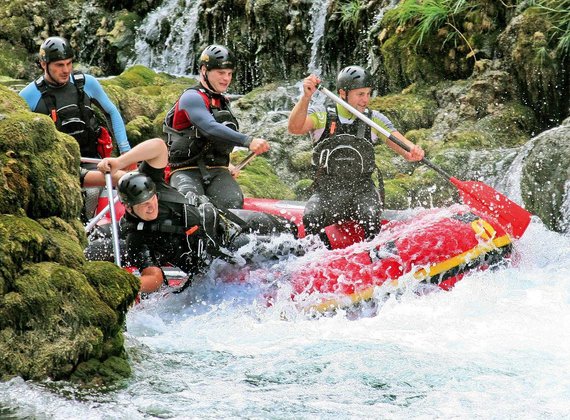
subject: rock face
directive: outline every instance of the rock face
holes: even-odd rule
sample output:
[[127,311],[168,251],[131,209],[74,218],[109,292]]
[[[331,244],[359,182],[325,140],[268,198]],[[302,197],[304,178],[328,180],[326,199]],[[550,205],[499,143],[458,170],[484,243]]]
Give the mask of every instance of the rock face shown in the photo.
[[551,229],[560,232],[570,233],[570,119],[566,119],[561,126],[542,133],[532,140],[530,151],[524,160],[521,188],[524,200],[529,210],[540,217],[543,222]]
[[130,370],[123,347],[123,324],[128,307],[133,303],[139,288],[138,279],[110,263],[87,262],[83,255],[86,239],[79,217],[82,200],[79,182],[79,147],[74,139],[57,131],[49,117],[28,112],[26,104],[13,92],[0,85],[0,371],[3,379],[15,375],[28,379],[72,379],[88,384],[106,383],[129,375]]

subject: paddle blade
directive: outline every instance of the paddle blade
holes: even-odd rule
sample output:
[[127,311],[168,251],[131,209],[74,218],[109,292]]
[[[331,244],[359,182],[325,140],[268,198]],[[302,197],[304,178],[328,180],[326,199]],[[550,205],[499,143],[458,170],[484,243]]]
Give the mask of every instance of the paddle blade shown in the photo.
[[512,236],[518,239],[523,235],[531,220],[531,213],[526,210],[505,196],[489,186],[481,182],[473,181],[461,181],[451,176],[450,180],[459,190],[461,196],[465,204],[493,218]]

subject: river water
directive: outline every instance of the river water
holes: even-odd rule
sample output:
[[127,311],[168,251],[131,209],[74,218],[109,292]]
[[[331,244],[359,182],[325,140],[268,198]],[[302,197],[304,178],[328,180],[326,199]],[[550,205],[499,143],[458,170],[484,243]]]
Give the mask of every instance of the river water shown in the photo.
[[333,316],[312,318],[294,311],[287,299],[278,300],[272,308],[265,305],[261,285],[220,282],[210,278],[178,295],[154,296],[131,310],[127,318],[126,345],[133,369],[133,377],[114,390],[84,392],[64,383],[30,383],[18,378],[0,384],[0,418],[68,419],[219,418],[513,418],[519,419],[570,418],[570,237],[549,231],[536,219],[517,243],[513,265],[495,270],[471,273],[450,292],[417,293],[411,284],[400,296],[380,301],[376,316],[353,317],[341,312]]

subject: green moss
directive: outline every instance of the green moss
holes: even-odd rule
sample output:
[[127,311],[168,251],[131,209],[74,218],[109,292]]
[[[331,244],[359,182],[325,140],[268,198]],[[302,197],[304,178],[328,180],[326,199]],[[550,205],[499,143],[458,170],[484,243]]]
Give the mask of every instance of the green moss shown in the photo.
[[126,128],[127,134],[131,147],[135,146],[143,141],[160,135],[162,132],[157,132],[157,128],[153,122],[148,117],[144,116],[139,116],[126,124]]
[[293,170],[298,171],[305,171],[311,167],[312,151],[305,151],[297,153],[291,156],[291,166]]
[[[159,74],[152,70],[142,65],[137,65],[130,67],[118,76],[104,82],[104,86],[116,85],[126,89],[144,86],[155,86],[169,84],[173,83],[173,77],[161,73]],[[196,82],[193,79],[187,78],[176,78],[182,83],[190,85]]]
[[22,47],[11,44],[4,40],[0,39],[0,75],[9,76],[15,78],[24,78],[26,75],[27,69],[29,65],[29,53]]
[[312,179],[300,179],[295,185],[293,189],[295,193],[297,200],[308,200],[312,193],[312,189],[313,181]]
[[[86,264],[84,268],[84,272],[90,284],[94,286],[102,300],[119,315],[125,313],[134,302],[140,288],[140,282],[138,278],[113,264],[106,262],[97,262],[93,261]],[[122,323],[120,319],[119,325]]]
[[387,115],[394,124],[398,131],[404,133],[411,129],[428,128],[433,124],[438,107],[437,103],[433,97],[428,97],[415,94],[391,94],[385,96],[373,98],[370,103],[370,108],[378,110]]
[[[265,158],[258,156],[248,165],[242,170],[237,180],[243,191],[246,196],[267,198],[294,199],[295,195],[291,188],[282,182],[269,163]],[[233,161],[238,162],[245,157],[245,153],[238,152],[233,155]]]

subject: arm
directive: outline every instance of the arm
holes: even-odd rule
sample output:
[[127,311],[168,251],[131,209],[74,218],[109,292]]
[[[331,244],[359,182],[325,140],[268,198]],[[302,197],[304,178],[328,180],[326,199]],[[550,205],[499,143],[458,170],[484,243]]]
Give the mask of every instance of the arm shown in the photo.
[[149,293],[157,291],[164,283],[164,277],[163,272],[160,267],[151,266],[142,270],[140,277],[141,285],[140,292],[145,293]]
[[146,161],[151,167],[159,169],[166,167],[168,162],[168,151],[165,142],[159,138],[154,138],[145,141],[139,144],[129,151],[116,158],[106,158],[97,164],[97,169],[102,172],[111,172],[112,175],[116,172],[140,161]]
[[[80,178],[82,187],[106,187],[106,182],[104,173],[96,170],[85,170],[85,174],[81,174]],[[112,183],[115,187],[117,185],[119,180],[126,172],[121,170],[117,170],[116,172],[112,174]]]
[[306,134],[314,129],[314,125],[313,120],[308,117],[308,110],[311,99],[312,96],[317,89],[318,84],[320,83],[320,79],[316,75],[311,75],[303,80],[303,94],[291,112],[288,121],[288,131],[292,134]]
[[130,145],[128,141],[124,122],[116,106],[111,101],[103,89],[101,85],[93,76],[85,75],[85,92],[92,100],[104,113],[107,120],[111,122],[109,126],[121,154],[126,152],[131,149]]
[[396,138],[400,140],[410,148],[410,152],[406,151],[391,141],[382,134],[374,129],[372,131],[374,141],[379,135],[384,139],[387,146],[400,155],[409,161],[421,161],[424,157],[424,152],[422,148],[415,145],[396,129],[393,123],[383,114],[378,111],[373,111],[372,120],[383,128]]
[[230,128],[223,124],[217,122],[206,106],[202,97],[196,90],[187,90],[181,97],[179,101],[179,109],[187,113],[192,124],[198,128],[207,138],[227,144],[238,146],[247,147],[251,151],[257,154],[261,154],[269,150],[269,144],[265,139],[259,138],[253,138]]
[[251,137],[234,130],[223,124],[217,122],[207,107],[201,94],[194,90],[187,90],[181,97],[179,101],[179,109],[187,113],[192,124],[200,130],[207,138],[227,144],[231,144],[236,146],[249,147],[252,140]]
[[41,93],[36,87],[34,82],[32,82],[19,92],[19,96],[23,98],[29,107],[31,111],[35,111],[36,108],[41,98]]

